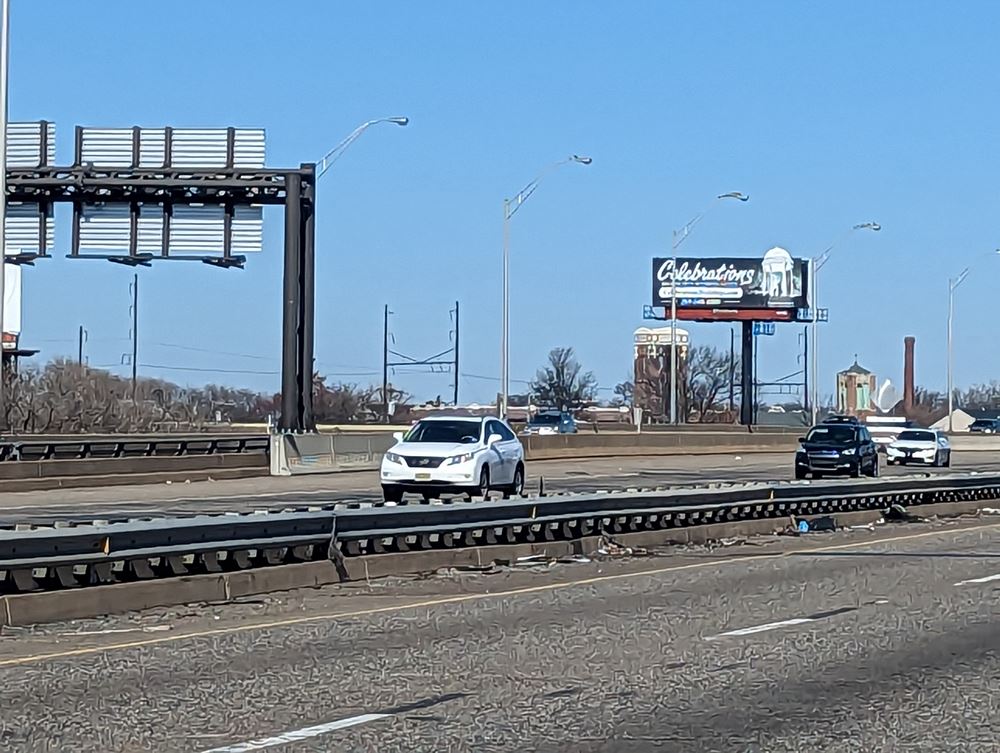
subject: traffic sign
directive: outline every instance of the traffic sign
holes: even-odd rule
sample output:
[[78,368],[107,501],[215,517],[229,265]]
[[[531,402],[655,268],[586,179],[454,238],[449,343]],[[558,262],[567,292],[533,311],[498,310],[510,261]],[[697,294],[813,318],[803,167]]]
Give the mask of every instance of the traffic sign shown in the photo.
[[658,314],[655,307],[651,305],[643,305],[643,320],[664,320],[665,316]]

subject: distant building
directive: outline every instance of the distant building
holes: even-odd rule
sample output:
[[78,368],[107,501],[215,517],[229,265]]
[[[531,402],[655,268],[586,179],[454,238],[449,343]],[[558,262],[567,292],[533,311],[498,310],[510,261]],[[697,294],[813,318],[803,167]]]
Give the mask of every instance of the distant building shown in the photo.
[[[641,327],[635,330],[633,340],[634,380],[633,405],[643,409],[644,415],[656,421],[669,416],[670,408],[671,354],[671,327]],[[677,337],[677,364],[679,384],[684,384],[689,343],[689,332],[678,327],[674,329]],[[678,415],[682,422],[686,413],[684,389],[679,389],[677,395]]]
[[869,414],[872,410],[872,401],[877,389],[877,379],[875,374],[859,365],[856,356],[854,363],[847,369],[837,374],[837,413],[851,415]]

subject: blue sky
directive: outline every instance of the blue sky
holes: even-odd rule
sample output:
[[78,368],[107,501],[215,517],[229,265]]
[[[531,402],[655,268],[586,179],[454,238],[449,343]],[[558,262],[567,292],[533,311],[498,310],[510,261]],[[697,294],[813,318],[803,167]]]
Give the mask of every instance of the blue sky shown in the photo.
[[[529,379],[553,346],[570,345],[606,388],[630,376],[631,334],[650,295],[650,258],[667,249],[671,232],[725,190],[749,193],[750,203],[719,205],[684,244],[687,254],[753,256],[780,244],[797,256],[814,256],[859,221],[878,220],[882,233],[856,233],[839,245],[824,271],[822,296],[832,318],[821,333],[822,390],[833,393],[833,373],[857,358],[880,376],[901,380],[903,335],[917,336],[917,382],[944,389],[947,278],[999,244],[998,73],[993,36],[1000,10],[994,3],[584,2],[191,2],[12,0],[10,119],[52,119],[60,129],[58,161],[71,161],[72,126],[259,126],[268,129],[268,163],[281,167],[315,159],[360,123],[376,116],[407,115],[409,127],[384,126],[368,132],[319,184],[316,360],[331,378],[363,383],[380,379],[382,304],[391,304],[397,349],[420,356],[448,348],[449,308],[462,302],[463,398],[488,400],[497,390],[502,203],[546,164],[574,152],[594,156],[591,167],[569,166],[549,177],[512,223],[512,379]],[[276,391],[279,383],[281,217],[269,213],[264,252],[241,272],[176,263],[141,270],[140,372],[192,385],[212,380]],[[24,342],[48,356],[75,354],[77,325],[88,328],[91,364],[116,364],[128,347],[129,270],[106,263],[55,258],[25,272]],[[990,380],[1000,372],[1000,349],[993,348],[999,259],[986,259],[962,286],[956,305],[956,383]],[[794,372],[800,325],[782,325],[760,348],[761,379]],[[422,398],[450,394],[449,375],[397,375],[396,381]],[[692,326],[694,342],[729,346],[727,324]],[[70,239],[65,222],[56,236],[61,257]]]

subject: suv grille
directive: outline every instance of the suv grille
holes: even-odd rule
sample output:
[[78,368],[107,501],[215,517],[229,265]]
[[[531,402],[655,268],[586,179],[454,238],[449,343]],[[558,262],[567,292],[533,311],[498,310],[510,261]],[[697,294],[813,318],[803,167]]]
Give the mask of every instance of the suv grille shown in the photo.
[[405,459],[407,466],[417,468],[436,468],[440,466],[444,459],[439,457],[412,457],[408,456],[403,458]]

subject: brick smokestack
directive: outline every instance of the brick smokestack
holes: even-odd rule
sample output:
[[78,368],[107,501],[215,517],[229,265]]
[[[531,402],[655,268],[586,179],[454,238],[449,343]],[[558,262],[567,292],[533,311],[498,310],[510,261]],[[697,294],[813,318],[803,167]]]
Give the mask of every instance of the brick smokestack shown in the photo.
[[903,391],[904,411],[908,416],[913,409],[915,388],[914,381],[914,354],[915,338],[911,336],[904,337],[904,378]]

